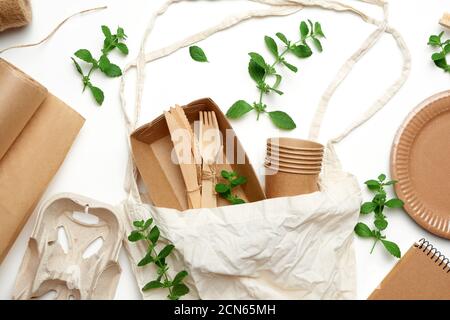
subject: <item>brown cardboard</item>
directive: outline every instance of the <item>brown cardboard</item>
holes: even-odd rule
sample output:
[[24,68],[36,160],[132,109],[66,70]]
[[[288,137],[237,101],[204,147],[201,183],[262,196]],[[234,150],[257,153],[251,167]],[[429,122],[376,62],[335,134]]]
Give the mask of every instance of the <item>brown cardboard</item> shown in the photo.
[[444,13],[440,21],[440,24],[445,27],[448,28],[450,28],[450,13],[446,13],[448,12]]
[[0,0],[0,32],[12,28],[21,27],[26,25],[30,22],[32,18],[32,14],[30,0]]
[[424,244],[415,244],[401,259],[373,293],[369,296],[369,300],[450,300],[450,270],[449,261],[427,242]]
[[[189,207],[187,199],[186,190],[179,165],[172,163],[171,156],[173,145],[164,116],[160,116],[152,122],[136,130],[131,136],[131,143],[135,162],[149,193],[150,200],[156,206],[166,208],[172,208],[186,211]],[[235,171],[241,176],[245,176],[248,180],[247,184],[235,190],[235,193],[243,199],[249,202],[264,200],[265,196],[258,179],[237,137],[234,137],[234,154],[226,153],[226,157],[231,164],[217,164],[218,173],[222,170]],[[234,133],[230,124],[217,105],[210,99],[202,99],[185,106],[183,109],[190,123],[199,120],[199,111],[212,111],[216,114],[220,130],[224,136],[227,129]],[[244,155],[244,164],[236,164],[238,148]],[[218,198],[218,207],[229,205],[228,201]],[[224,151],[228,146],[228,141],[224,138]]]
[[443,238],[450,239],[450,230],[449,226],[450,216],[450,160],[450,90],[427,99],[414,109],[401,127],[394,142],[391,158],[391,177],[398,182],[395,187],[398,197],[405,202],[404,209],[421,227]]
[[[70,148],[84,123],[84,119],[76,112],[53,95],[49,94],[8,149],[6,153],[0,161],[0,264],[23,227],[43,193],[63,162]],[[2,112],[6,107],[3,100],[0,108]],[[21,93],[26,96],[29,92],[25,91]],[[0,140],[4,146],[2,135]],[[12,126],[13,130],[18,126]],[[4,84],[0,83],[2,89]]]
[[267,140],[267,147],[273,147],[290,150],[297,151],[324,151],[324,146],[316,142],[308,140],[304,140],[291,138],[277,137],[278,138],[272,138]]
[[1,86],[0,95],[0,160],[28,122],[47,96],[47,90],[41,85],[19,70],[4,60],[0,59],[0,82]]

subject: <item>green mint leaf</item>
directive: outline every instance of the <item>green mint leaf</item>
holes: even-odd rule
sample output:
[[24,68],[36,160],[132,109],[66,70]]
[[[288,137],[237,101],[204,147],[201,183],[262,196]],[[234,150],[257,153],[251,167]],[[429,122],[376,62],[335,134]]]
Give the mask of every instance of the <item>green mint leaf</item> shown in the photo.
[[171,254],[175,247],[172,245],[168,245],[158,254],[158,258],[160,259],[164,259]]
[[442,45],[441,44],[441,40],[439,36],[433,35],[429,37],[428,45],[434,46],[434,47]]
[[105,54],[100,57],[98,65],[100,69],[104,74],[108,68],[111,64],[111,63],[107,56]]
[[84,74],[81,67],[77,61],[73,58],[71,58],[74,63],[74,64],[76,68],[76,69],[80,75],[84,76]]
[[106,39],[110,40],[112,38],[112,34],[111,31],[108,26],[103,25],[101,28],[104,35]]
[[398,181],[392,180],[394,181],[389,181],[385,183],[383,183],[387,186],[394,185],[398,183]]
[[368,180],[370,181],[366,181],[365,183],[370,190],[375,191],[380,189],[381,185],[378,181],[374,180]]
[[386,179],[387,178],[385,174],[380,174],[378,178],[380,182],[384,182]]
[[142,288],[142,291],[147,291],[155,289],[163,288],[165,286],[159,281],[152,281],[148,283]]
[[177,296],[175,297],[180,297],[184,296],[188,294],[190,290],[189,289],[185,284],[180,283],[180,284],[175,285],[172,289],[172,295]]
[[243,185],[247,183],[247,179],[246,178],[241,176],[242,177],[238,177],[232,181],[231,180],[231,185],[233,188],[238,186]]
[[137,228],[142,228],[144,225],[145,221],[143,220],[139,221],[135,221],[133,222],[133,226]]
[[314,28],[314,34],[317,36],[325,38],[325,36],[322,30],[322,27],[320,23],[318,22],[316,22]]
[[97,87],[90,85],[89,87],[94,98],[99,105],[102,105],[104,101],[104,94],[102,90]]
[[372,238],[374,235],[370,228],[367,225],[363,223],[359,223],[355,226],[354,230],[357,235],[364,238]]
[[313,43],[318,51],[321,52],[323,52],[323,47],[319,39],[318,39],[314,37],[312,39]]
[[278,88],[281,83],[282,79],[282,76],[277,74],[273,76],[277,77],[276,78],[276,80],[273,86],[273,88],[276,88],[274,89]]
[[271,87],[269,87],[269,91],[270,90],[280,95],[282,95],[285,93],[275,88]]
[[118,27],[117,32],[117,37],[120,39],[125,39],[127,38],[127,34],[126,36],[124,29],[122,27]]
[[309,29],[310,27],[310,32],[313,37],[314,34],[314,27],[313,22],[309,19],[308,18]]
[[174,278],[172,282],[175,285],[179,284],[188,276],[188,272],[186,271],[182,271],[178,273]]
[[158,227],[156,226],[154,226],[151,230],[147,237],[150,242],[154,245],[157,243],[160,237],[160,231]]
[[307,38],[309,34],[309,28],[306,22],[302,21],[300,25],[300,29],[301,39],[303,40]]
[[445,54],[449,54],[450,52],[450,43],[449,43],[444,46],[444,50]]
[[228,118],[232,119],[236,119],[240,118],[252,110],[253,108],[250,104],[242,100],[239,100],[229,109],[226,115]]
[[285,61],[282,61],[282,62],[287,68],[296,73],[298,72],[298,68],[295,66]]
[[145,222],[142,227],[143,230],[147,230],[153,223],[153,219],[149,219],[146,221]]
[[138,267],[143,267],[149,264],[154,262],[154,260],[151,254],[151,252],[148,252],[144,258],[138,263]]
[[129,50],[126,44],[122,43],[118,43],[116,46],[119,50],[120,51],[125,55],[128,55],[129,54]]
[[372,202],[365,202],[361,207],[360,213],[363,214],[368,214],[374,211],[376,207],[376,204]]
[[242,199],[238,198],[233,198],[231,199],[230,200],[231,204],[234,205],[238,205],[247,203]]
[[225,179],[229,179],[231,177],[233,173],[223,170],[221,172],[221,176]]
[[226,193],[230,191],[230,187],[228,185],[222,184],[217,184],[215,188],[215,191],[220,194],[222,194]]
[[251,52],[249,54],[252,60],[258,65],[265,70],[269,69],[268,68],[267,64],[264,59],[261,55],[257,53]]
[[121,71],[120,67],[114,64],[110,64],[105,70],[102,70],[106,76],[107,75],[109,77],[119,77],[122,75],[122,71]]
[[207,56],[206,55],[202,48],[201,48],[197,46],[191,46],[189,49],[190,54],[191,58],[195,61],[205,63],[203,62],[208,62]]
[[249,63],[249,65],[248,70],[251,77],[257,83],[262,81],[263,80],[266,73],[265,68],[260,67],[255,61],[251,59]]
[[376,228],[382,231],[386,229],[388,226],[388,222],[384,219],[377,219],[374,222],[374,226],[375,224]]
[[388,252],[392,255],[397,258],[401,258],[401,251],[397,244],[394,243],[386,240],[381,240],[382,243]]
[[284,112],[280,111],[275,111],[273,112],[269,112],[269,116],[272,121],[274,125],[281,129],[286,130],[292,130],[296,128],[296,124],[290,116]]
[[279,32],[277,33],[276,34],[276,35],[282,42],[288,46],[289,44],[289,42],[287,38],[283,33]]
[[402,200],[398,199],[391,199],[385,203],[386,206],[390,208],[402,208],[404,206],[404,202]]
[[74,55],[80,59],[88,63],[92,63],[92,64],[96,62],[96,61],[93,57],[89,50],[85,49],[81,49],[76,52],[75,53]]
[[134,231],[129,235],[128,240],[131,242],[137,242],[146,238],[144,236],[141,232],[137,231]]
[[292,53],[298,57],[299,58],[307,58],[311,56],[313,54],[311,49],[309,46],[305,45],[300,45],[296,46],[293,46],[291,49]]
[[277,45],[274,39],[268,36],[265,36],[265,41],[266,45],[269,50],[274,56],[276,58],[280,57],[279,56],[278,46]]

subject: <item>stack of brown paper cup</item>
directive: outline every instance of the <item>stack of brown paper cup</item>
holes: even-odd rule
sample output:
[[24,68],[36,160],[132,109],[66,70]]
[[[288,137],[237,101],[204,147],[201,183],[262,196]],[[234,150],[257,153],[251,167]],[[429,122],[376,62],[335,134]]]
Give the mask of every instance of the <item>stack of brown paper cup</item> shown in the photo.
[[266,193],[268,198],[274,198],[300,195],[312,193],[319,191],[318,181],[321,170],[324,151],[324,146],[318,143],[310,141],[288,138],[272,138],[267,141],[267,153],[265,161],[266,173]]
[[27,25],[31,21],[32,17],[31,5],[29,0],[0,0],[0,32],[12,28],[21,27]]

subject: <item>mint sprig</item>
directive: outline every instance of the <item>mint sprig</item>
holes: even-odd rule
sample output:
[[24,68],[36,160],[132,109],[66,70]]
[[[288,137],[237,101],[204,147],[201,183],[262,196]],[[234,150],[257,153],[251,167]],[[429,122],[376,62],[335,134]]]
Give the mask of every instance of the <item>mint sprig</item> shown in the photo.
[[361,222],[356,225],[354,230],[357,235],[363,238],[374,239],[374,243],[370,252],[372,254],[377,244],[381,242],[386,250],[392,255],[397,258],[401,258],[401,251],[396,243],[386,240],[386,236],[381,233],[386,230],[388,226],[387,218],[384,214],[385,208],[401,208],[405,205],[402,200],[395,198],[387,200],[387,194],[384,188],[389,186],[391,187],[395,185],[398,181],[386,181],[387,177],[382,173],[377,180],[370,180],[365,182],[368,189],[375,193],[373,200],[362,204],[360,212],[363,215],[374,214],[374,228],[372,229],[364,223]]
[[440,50],[439,51],[432,54],[431,58],[437,67],[445,71],[446,72],[450,72],[450,67],[447,62],[446,56],[450,53],[450,39],[443,41],[442,38],[444,34],[443,30],[439,35],[431,35],[429,38],[428,45],[429,45]]
[[265,35],[266,47],[274,58],[274,62],[268,63],[261,54],[254,52],[249,53],[250,59],[248,70],[250,76],[255,82],[259,92],[259,100],[253,104],[240,100],[233,104],[227,113],[227,117],[231,119],[237,119],[241,118],[253,110],[257,113],[257,121],[262,114],[267,114],[275,126],[284,130],[292,130],[296,128],[296,124],[288,114],[282,111],[268,111],[268,106],[264,101],[264,97],[273,93],[280,95],[284,94],[280,89],[283,77],[277,69],[280,66],[285,67],[294,73],[298,72],[298,68],[286,60],[286,55],[291,54],[301,59],[309,58],[313,53],[310,43],[321,53],[323,49],[320,39],[325,37],[320,22],[313,23],[309,19],[308,22],[302,21],[300,25],[300,39],[297,41],[291,41],[282,33],[278,32],[276,36],[282,45],[278,45],[274,38]]
[[147,246],[147,252],[143,259],[138,263],[138,267],[144,267],[150,264],[154,264],[157,269],[157,275],[156,279],[146,284],[142,289],[142,291],[147,291],[157,289],[167,289],[169,292],[168,299],[173,300],[178,300],[189,293],[189,289],[183,282],[188,275],[188,273],[184,270],[180,272],[172,279],[168,272],[170,269],[166,261],[167,257],[172,253],[175,248],[172,244],[166,245],[162,250],[158,252],[156,247],[160,238],[160,230],[153,222],[153,218],[146,221],[143,220],[134,222],[133,225],[136,229],[129,235],[128,240],[134,243],[141,241],[145,242]]
[[115,49],[119,50],[123,55],[128,55],[129,51],[128,46],[122,41],[125,41],[127,37],[123,28],[118,27],[116,34],[113,35],[109,27],[105,26],[101,27],[104,37],[103,46],[100,58],[95,59],[89,50],[85,49],[80,49],[74,53],[75,57],[82,61],[90,66],[89,72],[85,73],[79,62],[75,58],[71,58],[76,68],[77,72],[81,75],[83,84],[83,93],[88,88],[91,92],[94,98],[99,105],[102,105],[104,101],[104,92],[99,88],[93,85],[91,81],[91,76],[96,70],[100,70],[104,74],[109,77],[118,77],[122,75],[120,67],[110,62],[108,55]]
[[233,205],[244,204],[245,201],[232,193],[233,189],[239,186],[243,185],[247,183],[247,179],[245,177],[237,176],[239,175],[235,172],[222,171],[221,174],[222,178],[228,183],[218,183],[215,188],[216,192],[223,198],[230,202]]
[[191,46],[189,49],[190,55],[193,60],[199,62],[209,62],[207,57],[203,49],[197,46]]

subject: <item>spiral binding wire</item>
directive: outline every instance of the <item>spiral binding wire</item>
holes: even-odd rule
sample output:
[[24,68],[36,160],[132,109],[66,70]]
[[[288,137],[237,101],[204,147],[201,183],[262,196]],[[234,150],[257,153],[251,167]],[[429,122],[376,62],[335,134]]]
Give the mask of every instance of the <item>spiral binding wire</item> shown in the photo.
[[419,242],[415,244],[415,248],[416,247],[421,250],[435,262],[438,266],[443,268],[444,271],[447,270],[447,273],[450,273],[450,259],[448,258],[439,251],[428,241],[424,238],[422,238]]

